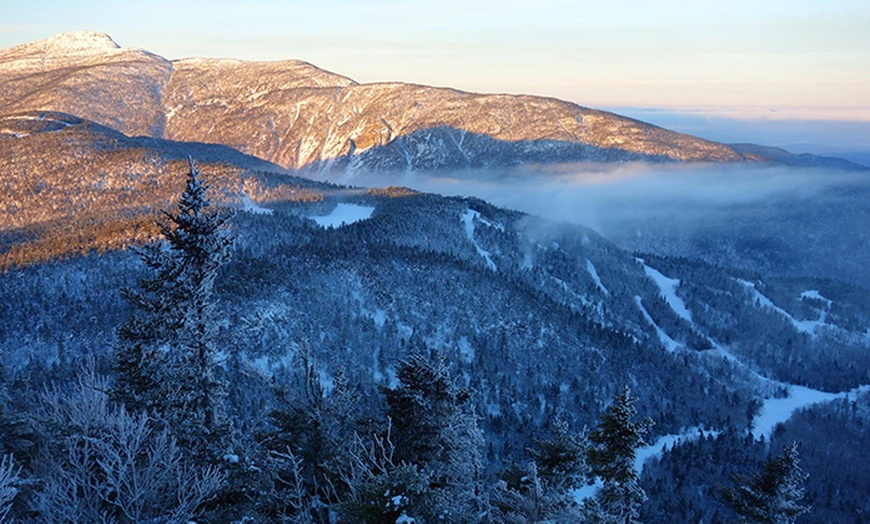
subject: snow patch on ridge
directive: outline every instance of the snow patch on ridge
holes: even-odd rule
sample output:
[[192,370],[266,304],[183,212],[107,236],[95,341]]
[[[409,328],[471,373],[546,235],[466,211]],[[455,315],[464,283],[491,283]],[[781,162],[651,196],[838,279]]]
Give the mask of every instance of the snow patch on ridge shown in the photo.
[[680,284],[680,280],[667,277],[657,270],[645,264],[644,259],[636,259],[643,265],[645,274],[656,284],[668,304],[677,315],[692,324],[692,317],[684,302],[676,293],[676,289]]
[[79,59],[88,57],[126,52],[112,38],[105,34],[89,31],[74,31],[58,34],[41,40],[25,43],[8,49],[0,50],[0,57],[4,62],[3,67],[7,70],[20,71],[33,70],[40,71],[45,69],[47,59],[54,65],[61,64],[71,58]]
[[635,303],[646,320],[655,330],[660,341],[667,351],[674,352],[682,346],[670,337],[666,332],[657,325],[643,305],[640,296],[634,296]]
[[182,108],[184,104],[178,104],[171,107],[166,108],[165,117],[167,123],[177,114],[178,110]]
[[91,51],[95,52],[118,49],[121,47],[107,34],[89,31],[74,31],[57,34],[44,40],[46,48],[55,51]]
[[594,265],[589,259],[586,259],[586,268],[596,285],[604,294],[609,296],[610,294],[609,290],[604,286]]
[[356,222],[370,218],[375,208],[374,207],[345,203],[338,203],[330,214],[323,216],[312,217],[315,222],[322,227],[327,228],[331,227],[336,228],[352,224]]
[[491,258],[491,253],[481,248],[474,238],[475,226],[474,222],[476,218],[486,225],[492,227],[498,227],[491,222],[482,218],[479,212],[469,209],[468,209],[463,213],[462,218],[465,228],[466,236],[468,239],[474,246],[478,254],[485,259],[488,268],[493,271],[498,270]]

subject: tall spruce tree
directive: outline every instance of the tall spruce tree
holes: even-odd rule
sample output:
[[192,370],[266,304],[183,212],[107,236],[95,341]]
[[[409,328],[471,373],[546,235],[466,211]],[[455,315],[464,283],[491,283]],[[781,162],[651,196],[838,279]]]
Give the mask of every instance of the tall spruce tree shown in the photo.
[[589,438],[592,444],[588,452],[592,473],[601,479],[603,484],[594,500],[587,503],[589,520],[610,523],[630,524],[638,522],[641,504],[646,500],[646,496],[639,484],[638,474],[635,469],[636,449],[646,445],[644,435],[653,422],[648,417],[636,422],[636,411],[633,404],[637,399],[630,396],[630,388],[626,387],[614,397],[613,402],[601,417],[598,426],[590,433]]
[[764,463],[763,470],[749,479],[739,477],[735,478],[735,486],[724,491],[724,497],[731,507],[740,515],[755,522],[771,524],[791,524],[801,515],[810,511],[810,507],[800,503],[804,496],[804,483],[807,477],[800,468],[797,442],[792,442],[784,448],[781,454],[774,458],[770,458]]
[[182,444],[194,447],[199,454],[226,433],[227,425],[223,412],[224,384],[215,377],[214,314],[214,283],[220,268],[229,258],[232,241],[225,228],[231,214],[209,209],[208,186],[203,183],[194,162],[190,159],[186,186],[179,200],[176,213],[163,212],[164,220],[157,222],[165,242],[154,243],[139,251],[140,257],[154,275],[140,282],[140,290],[124,290],[124,296],[135,306],[136,312],[119,331],[120,344],[116,352],[117,381],[112,395],[133,412],[145,412],[170,428]]

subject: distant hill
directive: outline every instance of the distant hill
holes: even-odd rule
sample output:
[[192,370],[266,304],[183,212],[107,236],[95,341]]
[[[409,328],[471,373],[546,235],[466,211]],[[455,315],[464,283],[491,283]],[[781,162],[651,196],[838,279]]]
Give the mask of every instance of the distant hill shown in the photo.
[[733,149],[747,155],[757,156],[786,166],[807,167],[842,170],[863,170],[868,168],[845,159],[826,156],[822,156],[806,153],[794,154],[784,149],[775,147],[763,146],[752,144],[730,144]]

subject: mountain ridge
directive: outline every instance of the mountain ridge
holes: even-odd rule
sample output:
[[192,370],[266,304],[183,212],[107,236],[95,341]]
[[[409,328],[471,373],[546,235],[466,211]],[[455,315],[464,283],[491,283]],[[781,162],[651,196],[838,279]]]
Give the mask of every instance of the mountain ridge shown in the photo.
[[[302,61],[253,62],[226,59],[194,59],[169,60],[143,50],[110,47],[111,37],[97,33],[77,33],[72,36],[61,35],[0,51],[0,79],[7,88],[0,96],[0,114],[36,110],[50,110],[73,114],[133,136],[144,135],[175,140],[220,143],[289,168],[299,168],[384,146],[399,137],[432,128],[451,127],[509,143],[551,140],[623,151],[628,157],[700,162],[732,162],[763,159],[733,151],[729,146],[674,132],[631,119],[552,98],[527,95],[479,94],[458,90],[403,83],[362,84]],[[50,42],[70,40],[89,52],[54,56]]]
[[[0,51],[0,116],[31,111],[55,111],[74,115],[132,136],[141,136],[178,141],[222,144],[289,169],[393,169],[426,171],[456,167],[503,167],[532,162],[645,161],[662,162],[770,162],[802,166],[832,165],[840,169],[859,170],[864,166],[817,157],[792,156],[763,148],[741,148],[671,131],[639,120],[553,98],[521,94],[479,94],[458,89],[399,82],[360,83],[302,60],[248,61],[229,58],[189,58],[169,60],[146,50],[121,47],[109,35],[87,31],[60,34]],[[427,136],[428,130],[448,129],[482,139],[467,151],[442,135]],[[395,149],[400,149],[403,162],[395,162]]]

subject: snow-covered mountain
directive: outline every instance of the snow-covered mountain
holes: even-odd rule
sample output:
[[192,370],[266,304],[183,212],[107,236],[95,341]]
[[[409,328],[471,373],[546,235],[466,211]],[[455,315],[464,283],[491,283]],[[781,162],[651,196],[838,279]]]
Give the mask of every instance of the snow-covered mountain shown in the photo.
[[[489,475],[528,459],[527,449],[560,420],[576,431],[593,424],[612,395],[626,384],[638,398],[637,410],[657,423],[637,463],[650,499],[643,512],[648,522],[729,521],[715,493],[733,472],[743,473],[772,446],[799,439],[818,522],[842,521],[869,510],[870,479],[862,469],[870,420],[870,295],[811,264],[785,275],[767,272],[778,265],[737,264],[747,251],[758,258],[782,256],[776,244],[727,244],[700,256],[698,246],[664,246],[654,237],[637,239],[630,253],[586,227],[553,222],[468,197],[445,197],[398,187],[362,189],[315,182],[285,168],[417,170],[579,160],[740,161],[802,162],[796,156],[749,146],[729,147],[556,100],[528,96],[484,95],[406,84],[363,85],[299,61],[263,63],[194,59],[169,61],[144,51],[125,49],[98,33],[69,33],[0,52],[0,340],[0,399],[12,398],[21,413],[46,386],[33,377],[71,382],[87,362],[109,376],[118,330],[132,310],[119,291],[149,274],[129,247],[155,238],[160,211],[174,209],[191,155],[205,175],[215,205],[235,209],[233,257],[216,278],[216,338],[235,423],[252,443],[278,401],[276,390],[297,387],[301,369],[320,384],[325,399],[339,376],[353,387],[363,414],[378,413],[382,388],[395,386],[397,363],[413,353],[444,357],[461,386],[468,388],[486,438],[485,469]],[[862,192],[839,187],[832,205],[858,224],[866,222]],[[831,218],[807,227],[818,238],[845,227]],[[712,239],[745,239],[750,220]],[[757,221],[780,216],[764,209]],[[17,448],[0,434],[3,450]],[[831,208],[809,208],[814,218]]]
[[439,168],[512,165],[531,162],[652,160],[657,161],[726,162],[767,160],[763,152],[752,152],[674,132],[617,115],[550,98],[512,95],[482,95],[448,89],[398,83],[361,84],[300,61],[256,62],[210,59],[168,60],[143,50],[121,48],[109,36],[90,32],[67,33],[0,51],[0,114],[10,115],[28,111],[55,111],[71,114],[134,136],[222,144],[288,168],[323,169],[337,165],[361,168],[429,170]]

